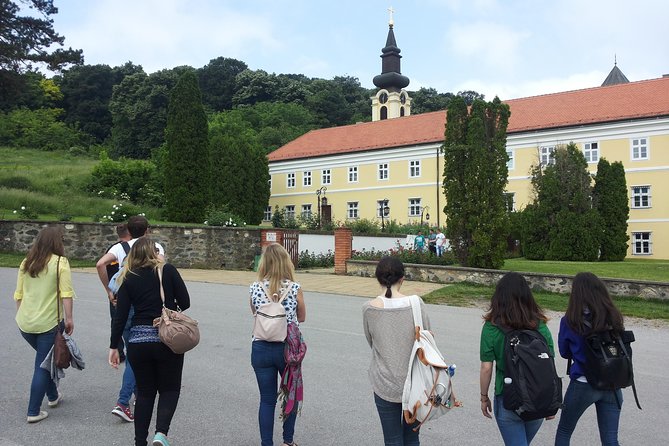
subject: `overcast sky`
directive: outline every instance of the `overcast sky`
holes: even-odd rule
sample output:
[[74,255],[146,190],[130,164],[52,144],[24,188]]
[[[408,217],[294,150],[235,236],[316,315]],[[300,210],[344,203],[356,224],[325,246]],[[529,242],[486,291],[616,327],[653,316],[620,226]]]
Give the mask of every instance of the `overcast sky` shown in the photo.
[[66,38],[65,47],[82,48],[86,63],[116,66],[128,61],[142,65],[147,73],[184,64],[199,68],[218,56],[237,58],[252,68],[277,73],[298,73],[328,79],[340,75],[356,76],[366,88],[373,88],[372,78],[381,72],[381,53],[388,31],[388,7],[394,7],[395,36],[402,53],[402,73],[411,79],[409,91],[431,86],[441,92],[476,90],[491,99],[497,94],[502,100],[547,93],[599,86],[613,66],[616,55],[619,69],[632,81],[660,77],[669,72],[669,0],[371,0],[338,0],[329,2],[318,0],[54,0],[60,12],[54,17],[55,29]]

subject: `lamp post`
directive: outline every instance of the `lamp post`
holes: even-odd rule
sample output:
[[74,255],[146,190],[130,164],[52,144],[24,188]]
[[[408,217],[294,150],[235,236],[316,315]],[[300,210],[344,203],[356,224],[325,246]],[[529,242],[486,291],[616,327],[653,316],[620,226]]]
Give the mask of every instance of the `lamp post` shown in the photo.
[[321,186],[316,192],[317,197],[318,219],[318,228],[320,229],[322,228],[322,224],[321,209],[322,201],[326,201],[325,194],[327,189],[325,186]]
[[429,221],[430,217],[429,212],[429,206],[423,206],[421,210],[421,216],[420,225],[423,226],[423,219],[425,219],[427,221]]
[[382,221],[382,232],[386,231],[385,230],[385,218],[389,216],[390,209],[388,205],[388,200],[387,198],[382,200],[380,208],[380,212]]

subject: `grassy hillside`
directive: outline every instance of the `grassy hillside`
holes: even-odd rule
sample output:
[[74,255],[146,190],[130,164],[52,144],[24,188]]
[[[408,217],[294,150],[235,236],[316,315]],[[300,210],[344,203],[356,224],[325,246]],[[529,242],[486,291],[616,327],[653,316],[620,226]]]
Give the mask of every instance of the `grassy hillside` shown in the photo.
[[[41,220],[60,220],[70,216],[73,221],[95,221],[95,217],[108,214],[117,202],[113,200],[94,197],[85,191],[85,186],[89,181],[93,166],[97,163],[97,159],[65,152],[51,152],[35,150],[0,147],[0,219],[26,218],[27,214],[36,214]],[[150,217],[157,214],[155,209],[142,210]],[[24,216],[20,213],[21,207],[25,207]],[[15,215],[14,210],[19,211]]]

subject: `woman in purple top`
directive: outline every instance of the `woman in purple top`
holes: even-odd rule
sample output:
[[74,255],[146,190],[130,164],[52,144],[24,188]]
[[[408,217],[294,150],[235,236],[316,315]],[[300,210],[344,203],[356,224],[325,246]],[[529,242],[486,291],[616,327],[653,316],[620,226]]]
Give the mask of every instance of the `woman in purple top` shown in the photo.
[[585,272],[575,275],[567,309],[565,316],[561,319],[558,340],[559,351],[562,357],[573,360],[570,370],[570,383],[566,392],[555,441],[555,446],[569,445],[571,436],[579,419],[588,407],[595,403],[600,437],[602,445],[618,446],[618,428],[621,409],[618,402],[622,405],[622,393],[620,389],[613,391],[608,390],[604,391],[593,388],[587,381],[585,374],[586,361],[585,356],[585,336],[591,332],[599,332],[613,329],[620,332],[624,331],[623,316],[615,306],[603,282],[592,273]]

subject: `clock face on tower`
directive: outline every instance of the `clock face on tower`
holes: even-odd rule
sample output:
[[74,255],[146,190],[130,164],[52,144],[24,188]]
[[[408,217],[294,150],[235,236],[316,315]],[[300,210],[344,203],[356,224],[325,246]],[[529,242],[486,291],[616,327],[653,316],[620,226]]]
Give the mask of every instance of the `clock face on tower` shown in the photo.
[[400,96],[400,101],[402,105],[403,103],[403,106],[406,102],[406,94],[404,93],[403,92]]
[[388,100],[388,94],[384,92],[379,95],[379,101],[381,104],[385,104]]

